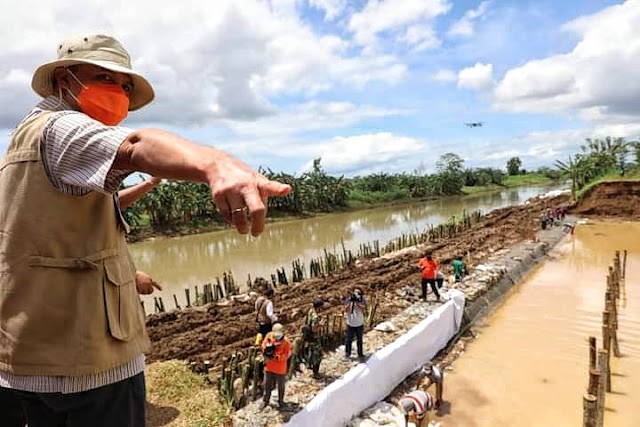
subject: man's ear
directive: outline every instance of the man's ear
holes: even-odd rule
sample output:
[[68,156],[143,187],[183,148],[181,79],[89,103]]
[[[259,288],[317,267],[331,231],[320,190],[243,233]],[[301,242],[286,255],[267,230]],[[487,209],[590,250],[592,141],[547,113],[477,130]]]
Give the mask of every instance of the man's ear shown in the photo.
[[60,87],[62,89],[69,88],[68,74],[65,69],[66,68],[60,67],[59,67],[54,70],[54,79],[56,87]]

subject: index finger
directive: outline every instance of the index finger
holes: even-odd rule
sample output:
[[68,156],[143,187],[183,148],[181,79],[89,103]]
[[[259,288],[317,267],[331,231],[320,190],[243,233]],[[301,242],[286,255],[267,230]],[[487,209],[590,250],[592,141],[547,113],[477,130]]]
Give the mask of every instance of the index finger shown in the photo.
[[160,284],[154,281],[151,282],[151,283],[153,287],[161,291],[162,291],[163,288],[162,287]]
[[266,199],[261,196],[258,191],[253,191],[250,193],[245,195],[244,199],[251,218],[251,233],[253,236],[257,236],[263,232],[265,224],[266,210]]

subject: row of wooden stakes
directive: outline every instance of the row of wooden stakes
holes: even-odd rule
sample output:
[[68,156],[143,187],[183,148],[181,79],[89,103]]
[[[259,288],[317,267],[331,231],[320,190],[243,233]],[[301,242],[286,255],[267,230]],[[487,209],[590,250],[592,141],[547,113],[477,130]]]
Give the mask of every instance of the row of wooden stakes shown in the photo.
[[[341,251],[332,252],[325,249],[323,255],[309,261],[308,272],[304,263],[299,259],[292,261],[292,268],[290,276],[284,267],[277,269],[275,274],[271,274],[270,286],[275,288],[301,282],[308,278],[321,277],[339,272],[352,265],[358,260],[374,258],[384,254],[420,244],[432,242],[457,236],[481,221],[484,217],[482,211],[477,210],[470,213],[464,210],[458,218],[454,216],[448,221],[437,226],[431,225],[423,231],[408,232],[390,241],[382,248],[379,240],[361,244],[356,252],[346,249],[343,241]],[[215,277],[215,283],[202,284],[202,289],[195,285],[193,294],[189,288],[184,289],[185,294],[181,306],[179,295],[173,294],[174,309],[179,310],[193,306],[199,306],[210,303],[239,294],[240,290],[231,272],[224,272],[222,279]],[[166,306],[162,297],[153,297],[153,313],[162,313],[172,308]],[[255,282],[248,274],[246,290],[258,290],[255,286]],[[143,302],[142,306],[145,314],[149,314]]]
[[606,394],[612,391],[610,362],[611,354],[618,358],[622,355],[619,348],[617,332],[618,328],[618,301],[624,291],[626,270],[627,251],[625,249],[622,258],[620,251],[616,251],[607,276],[607,287],[605,293],[605,303],[602,315],[602,347],[598,350],[596,337],[589,337],[589,380],[587,392],[583,397],[583,427],[603,427],[604,423],[605,402]]

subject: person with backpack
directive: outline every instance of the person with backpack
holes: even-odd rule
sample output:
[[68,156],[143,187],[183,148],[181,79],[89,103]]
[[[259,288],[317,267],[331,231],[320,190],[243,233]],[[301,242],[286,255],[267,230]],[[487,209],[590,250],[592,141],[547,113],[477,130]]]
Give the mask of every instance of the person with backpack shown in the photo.
[[263,296],[257,298],[255,305],[256,317],[256,322],[258,325],[258,332],[263,338],[272,330],[272,326],[278,319],[274,312],[273,298],[274,294],[274,290],[270,287],[266,289],[265,288]]

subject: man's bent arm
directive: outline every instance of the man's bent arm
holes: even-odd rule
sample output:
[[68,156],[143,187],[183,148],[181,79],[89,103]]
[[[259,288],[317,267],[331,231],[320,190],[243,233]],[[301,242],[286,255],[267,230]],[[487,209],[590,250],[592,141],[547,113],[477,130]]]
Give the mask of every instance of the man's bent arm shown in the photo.
[[212,147],[196,144],[175,134],[157,129],[140,129],[129,134],[119,148],[112,168],[117,169],[143,172],[159,177],[207,183],[211,189],[213,198],[221,213],[227,221],[234,224],[240,233],[247,233],[249,229],[246,214],[242,209],[246,206],[251,217],[251,233],[256,236],[263,231],[266,212],[267,199],[272,196],[283,196],[289,193],[291,187],[269,179],[251,169],[248,165],[228,154]]

